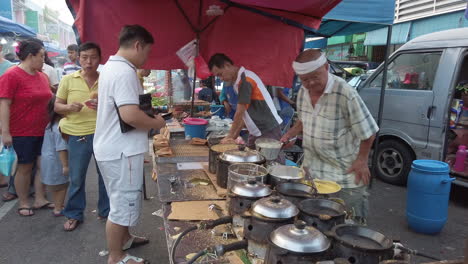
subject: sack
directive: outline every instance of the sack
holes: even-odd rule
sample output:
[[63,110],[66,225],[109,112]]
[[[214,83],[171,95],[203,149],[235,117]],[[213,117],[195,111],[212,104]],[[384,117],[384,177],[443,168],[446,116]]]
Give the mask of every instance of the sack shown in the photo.
[[12,176],[16,172],[17,162],[17,157],[16,152],[15,152],[13,147],[9,147],[3,147],[0,153],[0,173],[5,176]]
[[205,79],[212,75],[211,74],[211,73],[206,62],[203,58],[202,56],[198,56],[194,59],[197,77],[201,79]]

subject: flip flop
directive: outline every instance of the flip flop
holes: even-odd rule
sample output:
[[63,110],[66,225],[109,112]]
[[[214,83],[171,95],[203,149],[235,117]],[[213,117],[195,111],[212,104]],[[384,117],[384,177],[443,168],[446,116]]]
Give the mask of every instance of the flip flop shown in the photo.
[[[149,243],[150,241],[147,239],[143,237],[139,237],[135,236],[132,235],[131,237],[125,244],[122,248],[123,251],[133,248],[135,248]],[[139,241],[135,241],[136,238],[142,239]]]
[[64,230],[68,232],[74,231],[79,225],[81,222],[81,221],[74,219],[68,219],[67,222],[68,223],[70,227],[67,230],[64,226]]
[[[22,216],[23,217],[29,217],[34,215],[33,209],[31,208],[27,208],[21,207],[23,208],[18,208],[17,211],[18,215]],[[23,210],[28,210],[28,214],[27,215],[19,213]]]
[[0,184],[0,188],[3,188],[8,187],[8,183],[4,183],[6,184]]
[[18,196],[14,194],[7,192],[3,194],[2,197],[2,201],[6,202],[14,200],[18,198]]
[[149,264],[150,262],[141,258],[135,257],[130,255],[126,255],[123,259],[116,263],[117,264],[127,264],[128,262],[128,261],[132,260],[138,263],[145,264]]
[[55,217],[59,217],[64,216],[61,212],[57,213],[53,211],[52,210],[52,215]]
[[34,207],[33,205],[33,209],[37,210],[42,209],[54,209],[55,207],[53,203],[49,202],[48,202],[43,205],[38,207]]

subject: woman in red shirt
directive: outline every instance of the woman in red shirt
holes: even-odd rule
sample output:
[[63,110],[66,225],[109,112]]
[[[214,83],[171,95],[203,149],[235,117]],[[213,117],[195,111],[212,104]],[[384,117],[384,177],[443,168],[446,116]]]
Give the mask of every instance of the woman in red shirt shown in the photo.
[[[41,153],[41,149],[45,128],[48,122],[47,105],[52,96],[47,77],[44,73],[40,72],[43,66],[45,50],[38,42],[27,40],[19,43],[17,50],[17,54],[21,62],[18,66],[11,69],[0,77],[0,119],[2,126],[2,139],[4,146],[13,146],[18,156],[18,166],[15,178],[15,185],[19,200],[18,214],[22,216],[31,216],[34,214],[28,200],[28,192],[30,184],[32,169],[34,163],[39,164],[38,159]],[[48,204],[44,194],[44,188],[41,182],[39,173],[36,173],[35,180],[35,198],[34,207],[38,208]]]

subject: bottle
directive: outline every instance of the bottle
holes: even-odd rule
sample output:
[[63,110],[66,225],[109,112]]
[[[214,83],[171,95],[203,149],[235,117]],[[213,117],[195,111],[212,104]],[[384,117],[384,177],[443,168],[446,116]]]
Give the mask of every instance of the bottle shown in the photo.
[[453,168],[454,171],[459,172],[464,172],[465,170],[465,161],[467,154],[465,145],[460,145],[456,154],[456,157],[455,162]]

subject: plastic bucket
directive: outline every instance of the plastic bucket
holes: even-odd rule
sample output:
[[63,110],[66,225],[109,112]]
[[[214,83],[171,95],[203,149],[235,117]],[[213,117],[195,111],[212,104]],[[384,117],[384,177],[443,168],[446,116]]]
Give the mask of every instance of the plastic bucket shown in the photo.
[[409,227],[416,232],[427,234],[436,234],[442,230],[447,220],[448,212],[448,205],[451,186],[451,182],[456,178],[450,178],[449,173],[449,167],[447,163],[434,160],[414,160],[408,179],[407,190],[407,201],[406,214]]
[[208,122],[207,120],[198,118],[186,118],[185,120],[184,118],[185,135],[190,137],[193,138],[206,138],[206,129]]

